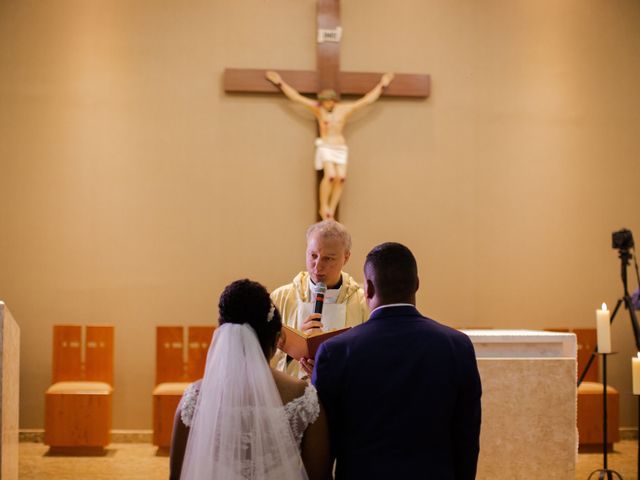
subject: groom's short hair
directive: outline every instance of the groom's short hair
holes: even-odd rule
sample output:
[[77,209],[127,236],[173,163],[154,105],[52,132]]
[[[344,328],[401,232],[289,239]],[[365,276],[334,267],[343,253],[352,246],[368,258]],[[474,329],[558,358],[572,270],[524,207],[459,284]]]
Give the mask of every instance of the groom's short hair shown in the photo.
[[365,261],[365,272],[369,272],[378,296],[387,300],[404,300],[417,292],[418,284],[417,265],[414,255],[407,247],[399,243],[387,242],[374,247],[368,254]]

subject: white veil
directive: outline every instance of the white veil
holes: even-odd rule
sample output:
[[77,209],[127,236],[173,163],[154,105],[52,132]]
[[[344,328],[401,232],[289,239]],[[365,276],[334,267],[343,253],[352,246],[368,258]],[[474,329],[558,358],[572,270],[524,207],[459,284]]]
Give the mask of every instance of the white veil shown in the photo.
[[298,446],[291,432],[275,382],[254,330],[248,325],[225,323],[217,329],[208,353],[205,372],[194,417],[191,426],[181,476],[182,480],[207,480],[211,479],[238,480],[278,479],[287,480],[307,479]]

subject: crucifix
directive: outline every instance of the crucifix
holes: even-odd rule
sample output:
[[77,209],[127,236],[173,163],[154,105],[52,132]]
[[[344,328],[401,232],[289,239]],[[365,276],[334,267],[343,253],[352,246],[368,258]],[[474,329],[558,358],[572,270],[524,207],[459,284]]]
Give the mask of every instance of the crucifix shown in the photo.
[[[319,137],[316,141],[316,170],[324,170],[324,175],[319,183],[319,214],[322,219],[334,218],[346,173],[347,148],[342,135],[342,129],[348,115],[356,108],[371,103],[381,96],[428,98],[430,91],[430,76],[422,74],[386,74],[363,72],[344,72],[340,70],[340,43],[342,35],[339,0],[317,0],[317,45],[316,49],[317,71],[287,70],[272,71],[260,69],[224,69],[224,92],[233,93],[249,92],[272,93],[282,91],[288,98],[304,105],[312,111],[318,120]],[[365,95],[355,102],[340,102],[340,95]],[[301,94],[318,94],[317,102]]]

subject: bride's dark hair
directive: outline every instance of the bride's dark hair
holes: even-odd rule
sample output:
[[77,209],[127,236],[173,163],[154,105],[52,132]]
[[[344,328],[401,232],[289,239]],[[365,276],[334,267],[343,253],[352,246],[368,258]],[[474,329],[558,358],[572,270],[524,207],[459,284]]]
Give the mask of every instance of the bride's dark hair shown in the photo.
[[[262,349],[267,357],[272,350],[276,342],[276,338],[282,327],[281,316],[277,309],[273,306],[267,289],[260,283],[245,279],[235,281],[227,286],[221,294],[219,302],[219,323],[249,324],[255,331]],[[271,318],[270,312],[273,312]]]

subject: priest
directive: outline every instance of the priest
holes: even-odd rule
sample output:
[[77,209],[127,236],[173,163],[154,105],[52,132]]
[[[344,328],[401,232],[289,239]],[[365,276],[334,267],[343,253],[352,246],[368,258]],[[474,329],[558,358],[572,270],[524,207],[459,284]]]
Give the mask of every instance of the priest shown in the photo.
[[[359,325],[368,318],[368,310],[362,288],[348,273],[341,271],[351,255],[351,236],[343,225],[333,220],[325,220],[312,225],[307,229],[306,270],[297,274],[290,283],[274,290],[271,295],[272,301],[281,313],[283,324],[310,334],[318,329],[327,330]],[[290,358],[283,351],[278,351],[271,364],[278,369],[302,378],[310,375],[313,367],[313,359],[303,359],[299,362]],[[315,287],[320,281],[327,286],[322,314],[314,314]]]

